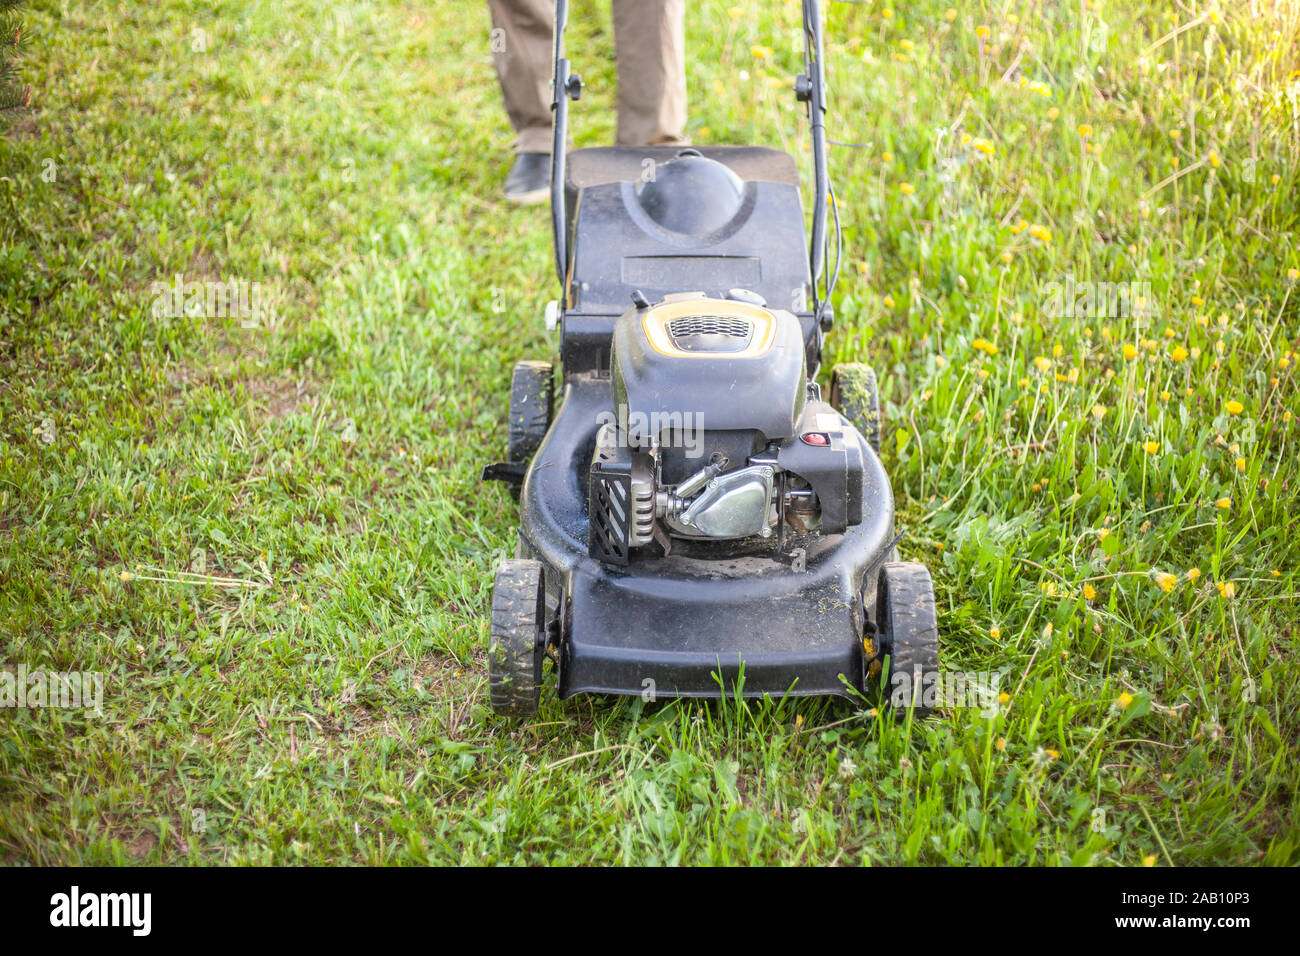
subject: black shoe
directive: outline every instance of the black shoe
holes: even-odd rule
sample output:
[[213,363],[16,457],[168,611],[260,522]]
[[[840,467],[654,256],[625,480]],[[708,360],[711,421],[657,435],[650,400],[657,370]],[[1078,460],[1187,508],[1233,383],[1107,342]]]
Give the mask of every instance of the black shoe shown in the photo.
[[524,152],[518,154],[513,167],[505,182],[505,195],[508,200],[524,205],[538,204],[549,198],[550,186],[550,157],[549,153]]

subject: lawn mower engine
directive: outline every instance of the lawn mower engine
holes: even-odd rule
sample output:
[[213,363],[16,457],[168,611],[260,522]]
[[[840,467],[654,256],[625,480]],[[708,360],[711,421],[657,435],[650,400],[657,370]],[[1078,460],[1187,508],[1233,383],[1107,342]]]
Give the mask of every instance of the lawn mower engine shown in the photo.
[[721,299],[694,292],[669,295],[653,306],[638,293],[633,307],[615,322],[610,361],[614,408],[602,414],[588,476],[589,555],[606,565],[628,565],[639,549],[657,548],[666,556],[678,541],[760,542],[777,536],[783,543],[787,532],[837,534],[861,522],[866,439],[830,405],[822,401],[817,386],[807,381],[804,344],[799,320],[791,312],[767,308],[761,297],[745,290],[733,290]]

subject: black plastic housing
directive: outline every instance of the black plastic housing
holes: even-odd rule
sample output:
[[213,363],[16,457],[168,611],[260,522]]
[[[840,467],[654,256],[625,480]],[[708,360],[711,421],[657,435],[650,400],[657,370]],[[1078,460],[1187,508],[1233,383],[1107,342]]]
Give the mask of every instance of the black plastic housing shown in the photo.
[[[792,436],[806,400],[807,380],[799,320],[786,310],[769,309],[776,321],[775,339],[770,349],[760,355],[737,357],[719,353],[687,358],[660,353],[649,341],[643,327],[641,309],[632,308],[615,321],[612,341],[613,402],[621,418],[650,422],[676,420],[709,431],[757,430],[766,441],[780,441]],[[648,441],[649,436],[633,434],[633,440]],[[701,300],[700,310],[708,311],[708,300]]]

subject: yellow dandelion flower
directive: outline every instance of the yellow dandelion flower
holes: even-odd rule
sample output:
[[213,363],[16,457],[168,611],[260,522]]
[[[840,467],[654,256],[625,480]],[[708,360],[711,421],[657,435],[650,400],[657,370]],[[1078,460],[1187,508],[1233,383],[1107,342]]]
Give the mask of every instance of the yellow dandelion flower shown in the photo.
[[1156,573],[1153,577],[1155,582],[1165,593],[1169,593],[1173,591],[1177,583],[1176,577],[1172,573],[1162,571]]
[[992,142],[986,139],[975,139],[973,143],[973,148],[984,155],[991,156],[995,153],[995,148]]
[[1091,413],[1094,419],[1100,420],[1104,417],[1107,411],[1106,405],[1096,404],[1091,408]]
[[886,294],[883,298],[883,303],[885,307],[890,309],[894,308],[895,304],[895,300],[890,295]]
[[756,58],[766,58],[772,56],[773,52],[771,47],[760,45],[753,45],[751,48],[752,55]]
[[1115,704],[1120,710],[1127,709],[1132,703],[1134,698],[1129,692],[1122,692],[1116,700]]
[[1199,568],[1195,567],[1191,567],[1185,574],[1185,578],[1188,582],[1193,583],[1199,579],[1201,575]]
[[1216,150],[1210,150],[1208,156],[1208,161],[1212,168],[1217,168],[1220,166],[1220,158]]
[[915,191],[915,187],[910,183],[904,182],[900,184],[899,188],[902,193],[906,195],[912,195]]
[[1300,269],[1294,268],[1289,268],[1287,274],[1287,279],[1294,281],[1300,279]]
[[1126,343],[1123,347],[1122,352],[1124,359],[1131,361],[1136,359],[1138,354],[1137,349],[1132,343]]
[[1142,864],[1144,867],[1151,868],[1155,867],[1157,862],[1157,858],[1155,854],[1150,854],[1142,857]]
[[1034,238],[1044,243],[1050,243],[1052,239],[1052,232],[1047,228],[1040,225],[1034,225],[1029,228],[1029,234]]
[[1002,633],[1000,627],[994,625],[989,630],[989,635],[992,639],[996,640],[1000,639]]
[[1006,739],[1003,737],[999,737],[995,743],[995,749],[999,752],[1004,752],[1006,745]]
[[1048,758],[1053,761],[1060,759],[1060,754],[1056,749],[1045,749],[1045,753]]
[[990,35],[990,28],[984,25],[981,25],[976,28],[976,35],[980,40],[987,39]]
[[999,703],[1004,705],[1011,701],[1011,695],[1006,692],[1000,692],[998,699]]
[[1052,362],[1051,360],[1043,356],[1039,356],[1034,359],[1033,362],[1036,368],[1040,371],[1044,372],[1051,366]]
[[1215,502],[1215,506],[1220,509],[1225,510],[1231,509],[1233,503],[1230,497],[1225,496],[1220,498]]
[[1230,400],[1225,403],[1225,408],[1228,413],[1235,416],[1240,414],[1245,409],[1241,402],[1234,400]]
[[1088,124],[1080,124],[1077,128],[1077,132],[1080,137],[1086,138],[1092,135],[1094,129]]
[[1059,108],[1055,107],[1051,107],[1047,112],[1046,116],[1049,122],[1053,122],[1059,118],[1060,112]]
[[1228,599],[1235,597],[1235,585],[1233,581],[1222,582],[1216,582],[1216,588],[1221,598]]
[[1243,457],[1237,457],[1234,462],[1237,470],[1240,473],[1245,473],[1247,466],[1247,460]]
[[1097,595],[1096,589],[1090,584],[1085,584],[1083,590],[1083,595],[1086,601],[1091,601],[1095,599]]
[[1153,455],[1157,454],[1160,450],[1160,443],[1156,441],[1152,440],[1146,442],[1143,447],[1148,454]]

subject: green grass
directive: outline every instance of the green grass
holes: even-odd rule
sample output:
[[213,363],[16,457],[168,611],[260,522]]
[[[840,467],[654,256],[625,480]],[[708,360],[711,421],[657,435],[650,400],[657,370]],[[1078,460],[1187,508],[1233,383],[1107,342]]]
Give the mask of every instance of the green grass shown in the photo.
[[[829,5],[832,134],[834,170],[846,238],[828,361],[871,361],[883,377],[887,463],[899,501],[904,555],[934,569],[947,670],[1005,670],[1009,699],[998,717],[950,709],[924,725],[895,726],[866,702],[666,704],[545,696],[539,718],[519,725],[492,718],[486,702],[484,651],[492,570],[514,548],[515,506],[476,474],[502,451],[509,366],[556,352],[540,316],[554,289],[546,214],[499,201],[510,137],[492,72],[483,4],[171,1],[147,4],[34,3],[24,72],[38,107],[0,135],[0,658],[4,666],[105,672],[104,717],[51,709],[0,713],[0,859],[13,863],[421,863],[426,862],[1199,864],[1300,863],[1297,485],[1297,202],[1300,154],[1295,3],[1172,6],[1138,1],[965,4],[948,20],[943,3]],[[796,69],[797,3],[689,4],[692,139],[784,145],[807,167],[807,137],[784,83]],[[588,86],[573,115],[579,146],[612,141],[612,42],[607,3],[581,0],[569,49]],[[234,319],[154,316],[150,284],[175,276],[259,282],[276,315],[253,329]],[[1051,284],[1076,281],[1149,283],[1150,317],[1064,317],[1050,309]]]

